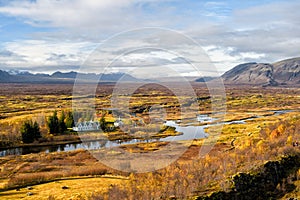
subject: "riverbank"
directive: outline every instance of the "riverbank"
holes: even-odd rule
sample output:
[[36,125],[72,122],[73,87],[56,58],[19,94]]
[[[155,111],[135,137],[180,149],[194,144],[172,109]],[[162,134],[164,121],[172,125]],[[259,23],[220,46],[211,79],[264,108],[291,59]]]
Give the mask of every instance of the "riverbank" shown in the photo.
[[68,134],[57,136],[51,136],[29,144],[16,144],[7,148],[0,148],[0,157],[10,155],[22,155],[30,153],[65,151],[69,151],[79,149],[88,149],[92,150],[107,147],[112,147],[124,145],[137,145],[138,143],[149,142],[162,141],[166,142],[171,141],[178,141],[198,139],[208,137],[210,132],[212,137],[215,124],[223,125],[223,133],[219,139],[221,141],[225,141],[233,139],[236,134],[232,132],[230,127],[246,128],[249,132],[249,134],[257,134],[261,128],[260,125],[249,125],[263,120],[265,125],[279,119],[284,118],[284,114],[295,112],[299,112],[296,110],[266,110],[264,111],[252,111],[233,114],[233,112],[228,112],[225,117],[224,122],[220,122],[216,119],[204,124],[199,122],[195,122],[188,125],[178,124],[174,121],[167,121],[164,127],[156,133],[145,132],[143,135],[140,131],[135,134],[125,134],[120,130],[112,132],[101,133],[97,132],[91,132],[75,134]]
[[34,147],[51,146],[68,144],[79,143],[82,141],[78,135],[60,135],[58,136],[53,136],[46,138],[41,139],[43,140],[32,142],[34,143],[26,143],[28,144],[23,143],[13,144],[12,146],[6,147],[0,147],[0,151],[3,150],[16,148],[29,147],[27,148]]
[[127,144],[157,141],[163,138],[179,136],[183,134],[174,130],[176,129],[168,126],[163,126],[163,129],[159,130],[158,133],[150,133],[146,132],[145,134],[125,134],[122,130],[118,130],[113,132],[81,132],[74,134],[69,134],[54,136],[47,137],[29,144],[14,144],[9,147],[0,149],[0,157],[11,155],[23,155],[33,153],[46,152],[46,153],[58,151],[69,151],[79,149],[97,149],[106,147],[123,145]]

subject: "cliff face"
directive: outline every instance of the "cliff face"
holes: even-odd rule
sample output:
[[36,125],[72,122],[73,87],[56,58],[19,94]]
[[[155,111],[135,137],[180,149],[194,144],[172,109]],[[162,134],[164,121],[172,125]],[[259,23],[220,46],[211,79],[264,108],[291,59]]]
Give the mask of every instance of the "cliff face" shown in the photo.
[[276,187],[283,183],[290,175],[294,175],[298,170],[300,166],[300,155],[295,155],[291,156],[283,157],[277,161],[269,161],[262,166],[261,169],[256,172],[250,173],[240,173],[232,177],[232,181],[234,185],[230,192],[221,191],[212,193],[210,196],[200,197],[195,198],[198,200],[228,200],[237,199],[241,200],[266,199],[279,199],[283,193]]
[[285,60],[271,64],[259,63],[248,63],[239,65],[228,71],[221,76],[226,84],[238,84],[261,85],[274,85],[299,84],[300,82],[300,58],[295,58],[291,59]]

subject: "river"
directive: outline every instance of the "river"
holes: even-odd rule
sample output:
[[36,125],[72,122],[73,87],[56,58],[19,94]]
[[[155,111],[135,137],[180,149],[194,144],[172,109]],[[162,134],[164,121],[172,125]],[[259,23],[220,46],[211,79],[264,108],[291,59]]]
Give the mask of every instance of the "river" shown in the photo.
[[[113,147],[128,144],[132,144],[140,142],[165,141],[176,141],[198,139],[205,138],[209,136],[205,131],[206,127],[217,125],[213,123],[216,119],[212,118],[207,115],[197,115],[197,121],[203,123],[209,123],[211,124],[199,125],[194,125],[182,126],[181,124],[174,121],[166,121],[165,125],[169,126],[174,127],[177,132],[181,132],[182,134],[175,136],[170,136],[163,138],[152,139],[146,140],[134,139],[127,141],[120,141],[122,140],[114,141],[105,140],[89,141],[84,141],[80,143],[66,144],[55,145],[47,146],[25,147],[12,148],[3,150],[0,151],[0,157],[11,155],[23,155],[32,153],[47,152],[45,153],[55,152],[70,151],[78,149],[83,149],[92,150],[96,149]],[[227,122],[222,122],[217,124],[245,124],[247,120],[251,120],[256,119],[263,116],[254,116],[246,119]],[[273,115],[279,115],[294,111],[292,110],[273,110]]]

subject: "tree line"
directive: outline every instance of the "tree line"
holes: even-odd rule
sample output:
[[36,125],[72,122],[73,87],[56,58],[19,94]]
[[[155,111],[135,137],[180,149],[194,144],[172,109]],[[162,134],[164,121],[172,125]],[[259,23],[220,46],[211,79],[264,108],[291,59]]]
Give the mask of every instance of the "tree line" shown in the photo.
[[[57,111],[54,111],[52,115],[53,116],[48,117],[47,122],[47,126],[50,134],[57,135],[63,134],[70,128],[74,127],[74,120],[72,112],[67,112],[66,114],[63,110],[61,114],[58,118]],[[39,126],[40,125],[36,122],[31,121],[33,120],[28,120],[23,123],[20,130],[21,134],[22,140],[25,143],[31,143],[38,139],[42,137],[41,134]]]

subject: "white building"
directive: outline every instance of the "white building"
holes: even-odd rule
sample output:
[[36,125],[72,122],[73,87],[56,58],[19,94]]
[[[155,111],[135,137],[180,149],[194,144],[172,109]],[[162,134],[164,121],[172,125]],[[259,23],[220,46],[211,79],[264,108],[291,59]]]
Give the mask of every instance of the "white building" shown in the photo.
[[214,120],[215,119],[207,115],[203,114],[199,114],[198,116],[197,114],[197,121],[202,123],[209,122],[213,122]]
[[73,131],[81,132],[86,131],[91,131],[100,130],[100,126],[99,122],[95,121],[94,121],[90,120],[92,121],[86,121],[77,123],[75,127],[73,127]]
[[114,122],[114,126],[117,127],[122,126],[124,124],[120,117],[119,118],[119,119]]

